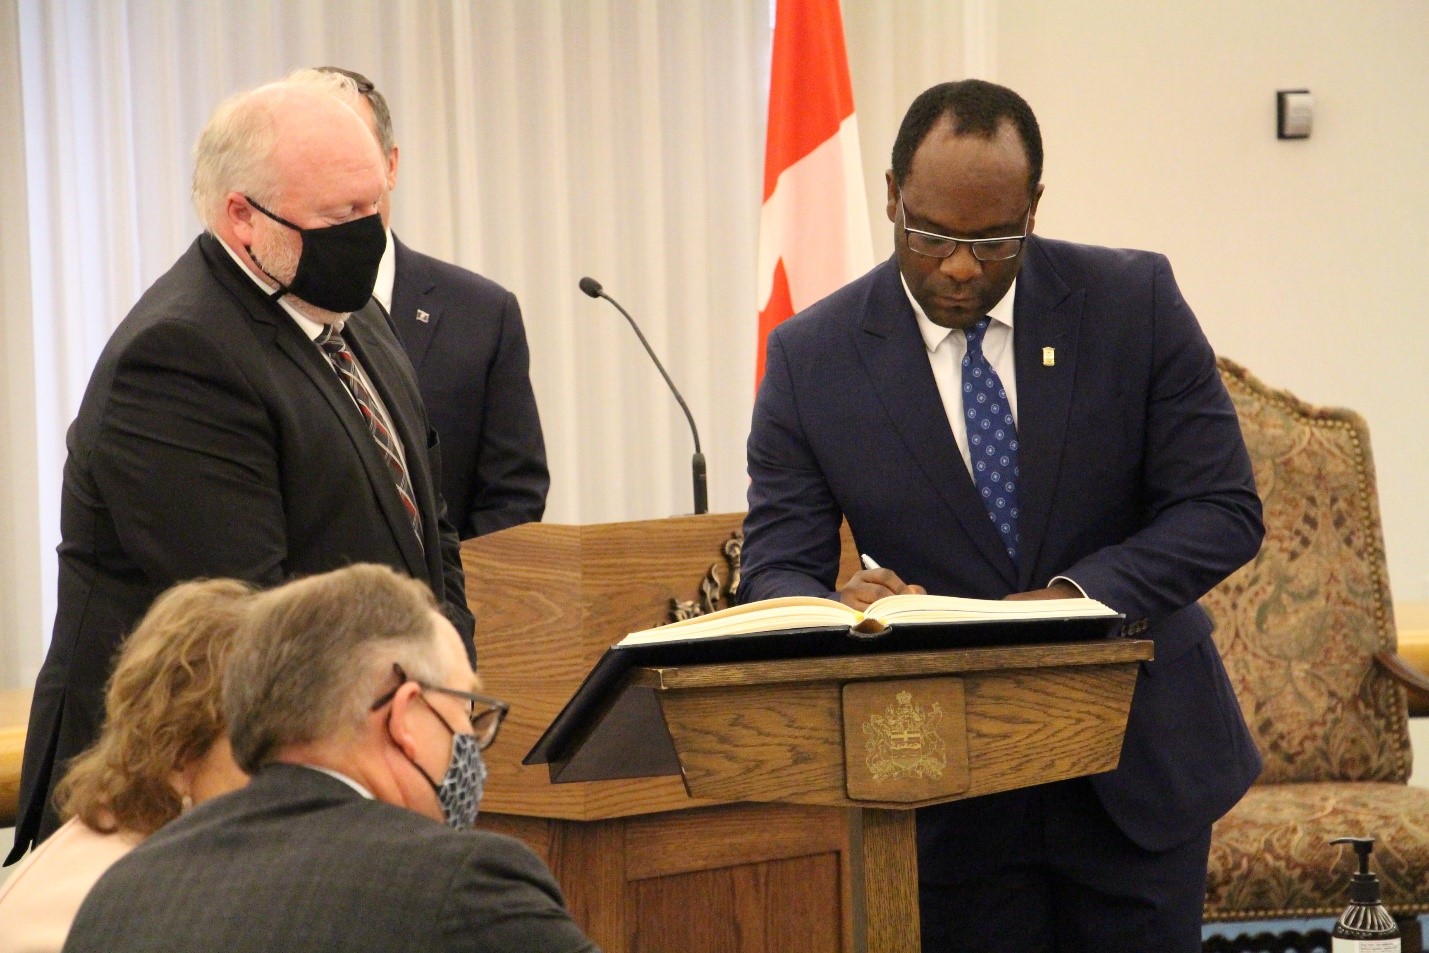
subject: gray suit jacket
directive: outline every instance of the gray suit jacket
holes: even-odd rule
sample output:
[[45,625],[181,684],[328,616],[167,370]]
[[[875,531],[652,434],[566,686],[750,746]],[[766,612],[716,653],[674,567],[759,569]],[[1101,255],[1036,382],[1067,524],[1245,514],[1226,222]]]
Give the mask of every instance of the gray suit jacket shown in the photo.
[[401,808],[364,798],[343,782],[317,771],[293,765],[269,765],[246,788],[206,803],[164,828],[106,872],[82,905],[64,950],[129,953],[140,951],[254,953],[261,951],[489,951],[493,953],[585,953],[596,949],[571,921],[556,883],[535,854],[514,839],[478,831],[460,832]]

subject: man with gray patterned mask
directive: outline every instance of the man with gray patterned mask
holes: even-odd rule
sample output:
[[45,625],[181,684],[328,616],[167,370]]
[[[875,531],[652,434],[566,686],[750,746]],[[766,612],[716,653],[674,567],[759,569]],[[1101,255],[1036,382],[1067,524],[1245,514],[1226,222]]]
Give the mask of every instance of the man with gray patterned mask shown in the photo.
[[596,948],[572,922],[553,876],[526,846],[500,835],[472,830],[486,772],[481,752],[494,741],[507,705],[483,694],[460,639],[425,586],[382,566],[362,564],[292,582],[255,597],[225,673],[224,702],[236,761],[255,777],[241,797],[218,798],[185,815],[108,871],[81,907],[66,950],[124,951],[159,947],[169,950],[290,951],[419,949],[588,953]]

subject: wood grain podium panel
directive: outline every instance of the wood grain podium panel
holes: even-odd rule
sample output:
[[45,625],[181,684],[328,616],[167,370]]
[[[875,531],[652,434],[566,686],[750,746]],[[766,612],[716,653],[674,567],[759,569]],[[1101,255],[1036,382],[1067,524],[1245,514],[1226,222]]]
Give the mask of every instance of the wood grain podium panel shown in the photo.
[[13,824],[17,815],[21,765],[32,695],[29,689],[0,691],[0,826],[8,826]]
[[647,953],[736,951],[740,953],[853,953],[854,941],[850,811],[801,806],[739,804],[588,822],[481,814],[477,827],[521,838],[547,862],[561,885],[574,918],[606,953]]
[[488,754],[489,773],[482,809],[497,813],[593,820],[696,806],[677,777],[551,785],[545,766],[522,766],[520,761],[573,694],[607,647],[628,633],[662,623],[671,599],[693,600],[705,571],[720,558],[719,543],[741,528],[742,514],[718,514],[678,519],[584,526],[527,524],[465,542],[462,551],[469,603],[476,617],[477,666],[487,692],[510,701],[513,706],[497,744]]
[[[848,807],[906,807],[977,796],[1114,769],[1119,761],[1122,737],[1140,661],[1153,655],[1150,641],[1114,641],[1080,644],[1023,646],[885,656],[848,657],[642,670],[635,676],[659,691],[667,727],[680,756],[686,787],[695,797],[735,801],[766,801]],[[923,679],[887,677],[916,655],[913,672],[925,677],[958,672],[964,699],[967,782],[958,792],[941,792],[910,801],[903,792],[886,801],[851,798],[846,783],[843,695],[848,684],[873,681],[897,693],[900,681],[915,685]]]
[[[467,541],[462,548],[468,602],[476,617],[477,666],[487,692],[513,703],[497,743],[489,752],[483,810],[514,815],[591,820],[696,807],[714,802],[692,799],[677,776],[551,785],[546,767],[520,765],[521,760],[580,685],[607,647],[630,633],[666,622],[671,600],[693,601],[698,598],[700,583],[711,566],[722,563],[721,545],[742,528],[742,512],[632,522],[578,526],[539,523],[526,524]],[[839,579],[846,579],[857,567],[857,556],[845,529]]]
[[1018,671],[969,679],[967,701],[971,782],[965,796],[974,796],[1112,770],[1117,766],[1138,667],[1133,666],[1092,666],[1039,673],[1035,680]]
[[860,879],[854,890],[856,935],[867,953],[916,953],[921,947],[916,860],[916,823],[913,811],[871,809],[858,812],[858,825],[854,842],[856,876]]

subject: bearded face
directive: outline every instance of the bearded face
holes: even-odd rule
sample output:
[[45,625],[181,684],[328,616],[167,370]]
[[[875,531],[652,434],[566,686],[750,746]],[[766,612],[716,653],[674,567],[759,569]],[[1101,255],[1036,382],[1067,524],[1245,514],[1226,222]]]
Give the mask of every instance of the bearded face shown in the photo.
[[[302,249],[302,239],[299,233],[263,218],[261,223],[255,230],[254,240],[249,249],[249,254],[267,276],[285,286],[290,285],[296,276]],[[320,308],[294,295],[288,295],[284,300],[290,302],[301,314],[320,324],[332,324],[342,319],[344,314]]]

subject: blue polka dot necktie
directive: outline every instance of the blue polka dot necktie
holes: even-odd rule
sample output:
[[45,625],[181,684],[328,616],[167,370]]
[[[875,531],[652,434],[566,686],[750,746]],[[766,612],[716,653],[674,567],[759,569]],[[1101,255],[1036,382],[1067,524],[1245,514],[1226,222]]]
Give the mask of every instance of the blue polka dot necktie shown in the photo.
[[983,352],[982,342],[991,318],[985,317],[971,328],[966,329],[967,351],[962,363],[962,396],[973,482],[1014,564],[1018,562],[1019,539],[1017,486],[1020,474],[1017,434],[1011,408],[1005,389]]

